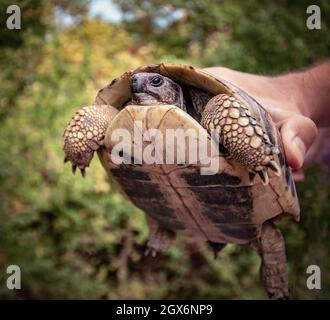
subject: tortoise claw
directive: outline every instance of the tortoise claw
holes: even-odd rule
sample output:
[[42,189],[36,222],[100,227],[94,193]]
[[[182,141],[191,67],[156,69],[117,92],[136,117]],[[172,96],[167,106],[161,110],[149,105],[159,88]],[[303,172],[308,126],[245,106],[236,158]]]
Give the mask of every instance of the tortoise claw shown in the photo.
[[77,165],[72,165],[72,173],[75,174],[76,173]]
[[271,169],[277,176],[281,176],[281,169],[279,165],[274,161],[271,161],[267,163],[266,166],[267,167]]
[[144,255],[147,256],[151,255],[154,259],[155,256],[156,258],[157,252],[155,249],[149,248],[145,251]]
[[251,183],[253,183],[256,175],[256,173],[254,172],[249,171],[249,179]]
[[86,169],[84,168],[80,168],[81,174],[84,179],[86,176]]
[[284,300],[289,300],[289,296],[288,295],[284,295],[282,296],[276,297],[274,293],[271,293],[267,292],[267,295],[269,299]]
[[269,178],[266,170],[264,169],[262,170],[261,170],[257,172],[260,177],[262,181],[263,185],[266,185],[264,186],[268,185],[269,181]]

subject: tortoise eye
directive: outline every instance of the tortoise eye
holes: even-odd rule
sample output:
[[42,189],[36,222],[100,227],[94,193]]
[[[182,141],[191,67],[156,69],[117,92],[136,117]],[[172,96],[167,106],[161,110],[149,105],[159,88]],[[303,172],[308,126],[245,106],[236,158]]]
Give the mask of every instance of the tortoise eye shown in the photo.
[[156,76],[151,80],[151,84],[156,87],[160,86],[163,82],[163,78],[159,76]]

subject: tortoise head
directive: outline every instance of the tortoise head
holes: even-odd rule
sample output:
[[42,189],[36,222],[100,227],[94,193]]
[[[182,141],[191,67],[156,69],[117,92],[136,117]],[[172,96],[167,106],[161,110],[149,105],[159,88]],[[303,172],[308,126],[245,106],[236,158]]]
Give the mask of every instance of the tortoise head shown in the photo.
[[134,74],[132,77],[131,80],[131,86],[133,102],[139,104],[145,104],[164,103],[174,105],[186,111],[185,106],[182,89],[181,89],[180,85],[176,83],[170,79],[157,73],[148,73],[143,72]]

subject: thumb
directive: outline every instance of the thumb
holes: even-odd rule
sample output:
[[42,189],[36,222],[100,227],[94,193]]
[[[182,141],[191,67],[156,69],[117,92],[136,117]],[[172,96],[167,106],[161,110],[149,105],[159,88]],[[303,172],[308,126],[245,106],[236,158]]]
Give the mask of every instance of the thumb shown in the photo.
[[284,146],[286,157],[288,163],[293,169],[297,169],[301,168],[304,162],[305,157],[306,153],[316,138],[317,134],[317,128],[314,122],[310,119],[301,115],[296,114],[284,120],[280,128],[280,130]]

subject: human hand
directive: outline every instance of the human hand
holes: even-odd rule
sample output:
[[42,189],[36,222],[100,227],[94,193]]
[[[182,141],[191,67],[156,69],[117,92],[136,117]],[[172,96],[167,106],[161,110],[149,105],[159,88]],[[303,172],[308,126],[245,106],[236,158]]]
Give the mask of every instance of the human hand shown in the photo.
[[[316,85],[313,91],[304,91],[312,86],[310,79],[305,80],[307,71],[300,73],[294,73],[276,77],[269,77],[256,75],[235,71],[227,68],[217,67],[203,69],[204,71],[217,77],[222,78],[238,86],[252,96],[265,107],[272,117],[279,129],[281,133],[287,160],[289,165],[297,172],[296,177],[299,181],[303,176],[298,171],[303,165],[306,157],[310,159],[314,157],[308,156],[308,151],[316,139],[318,130],[316,126],[330,125],[330,116],[324,109],[328,102],[327,97],[321,97],[327,102],[319,101],[320,94]],[[318,101],[318,106],[312,103]],[[317,96],[315,100],[311,98]],[[324,114],[326,115],[327,119],[325,119]],[[330,63],[327,67],[330,68]]]

